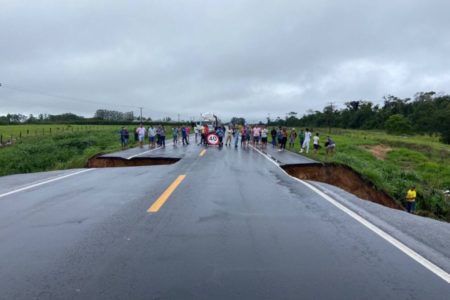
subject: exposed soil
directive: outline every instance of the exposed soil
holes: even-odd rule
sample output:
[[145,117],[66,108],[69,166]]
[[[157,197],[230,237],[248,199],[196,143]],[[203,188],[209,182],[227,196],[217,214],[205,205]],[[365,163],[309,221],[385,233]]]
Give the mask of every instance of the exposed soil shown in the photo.
[[368,150],[370,152],[377,158],[384,161],[388,153],[393,149],[388,146],[382,145],[369,146],[368,144],[368,146],[364,146],[364,148]]
[[103,154],[98,154],[93,157],[89,159],[86,167],[91,168],[121,167],[149,166],[152,165],[166,165],[175,163],[181,159],[177,158],[157,157],[136,157],[128,159],[121,157],[102,157]]
[[365,179],[358,173],[347,166],[334,163],[325,164],[315,163],[310,164],[286,165],[282,166],[282,168],[291,175],[300,179],[307,180],[312,180],[327,183],[341,188],[346,191],[351,193],[362,199],[368,200],[395,209],[403,210],[405,209],[385,192],[377,189],[371,182]]

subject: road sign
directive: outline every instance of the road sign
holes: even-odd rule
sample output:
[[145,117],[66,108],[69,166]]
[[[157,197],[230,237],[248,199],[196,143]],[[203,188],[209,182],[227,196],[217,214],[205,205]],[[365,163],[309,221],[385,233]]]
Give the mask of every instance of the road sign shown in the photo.
[[211,145],[218,145],[219,143],[219,139],[218,135],[217,135],[213,133],[209,134],[208,133],[207,140],[208,144]]

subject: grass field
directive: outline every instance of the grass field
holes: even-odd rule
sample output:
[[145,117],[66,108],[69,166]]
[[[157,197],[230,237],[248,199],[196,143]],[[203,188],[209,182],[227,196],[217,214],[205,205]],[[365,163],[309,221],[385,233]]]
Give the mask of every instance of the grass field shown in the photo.
[[[119,137],[119,130],[121,126],[113,125],[97,125],[93,126],[77,125],[17,125],[15,126],[0,126],[0,133],[6,133],[10,136],[12,135],[15,142],[11,145],[0,149],[0,176],[22,173],[45,171],[84,167],[88,159],[99,152],[105,153],[119,151],[121,148]],[[127,126],[130,133],[130,147],[134,147],[133,129],[131,126]],[[166,127],[166,135],[169,139],[172,133]],[[22,138],[18,137],[22,131]],[[38,132],[38,134],[31,134],[31,132]],[[23,133],[28,131],[28,135]]]
[[117,130],[118,126],[116,125],[81,125],[59,124],[42,125],[34,124],[24,124],[22,125],[0,125],[0,143],[5,143],[9,140],[16,141],[23,138],[48,136],[54,134],[65,133],[69,133],[99,131]]
[[[378,131],[369,131],[334,129],[329,133],[327,129],[315,129],[314,134],[319,131],[321,148],[316,155],[312,151],[312,141],[310,152],[307,156],[320,161],[341,163],[349,166],[371,181],[379,188],[387,192],[395,199],[404,204],[406,191],[412,185],[416,185],[418,193],[417,204],[417,213],[423,215],[450,221],[450,200],[444,196],[443,190],[450,189],[450,146],[440,143],[438,137],[432,136],[394,136]],[[328,134],[336,143],[336,151],[334,155],[326,156],[323,146]],[[292,151],[299,151],[299,140]]]

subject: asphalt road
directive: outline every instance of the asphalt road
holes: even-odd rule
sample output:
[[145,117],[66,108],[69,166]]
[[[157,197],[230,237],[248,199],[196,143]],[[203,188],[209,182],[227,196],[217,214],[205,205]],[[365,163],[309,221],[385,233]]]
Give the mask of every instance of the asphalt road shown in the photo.
[[[204,151],[202,147],[193,145],[186,147],[169,147],[141,154],[146,155],[181,157],[174,165],[139,167],[94,169],[80,173],[76,170],[5,177],[0,179],[0,299],[450,299],[450,287],[448,283],[310,189],[287,175],[272,162],[255,150],[210,147]],[[167,197],[156,212],[147,211],[164,193]],[[118,155],[129,157],[148,150],[132,149]],[[172,186],[172,194],[168,195],[167,188]],[[179,177],[178,186],[172,184]],[[47,184],[45,178],[53,178]]]

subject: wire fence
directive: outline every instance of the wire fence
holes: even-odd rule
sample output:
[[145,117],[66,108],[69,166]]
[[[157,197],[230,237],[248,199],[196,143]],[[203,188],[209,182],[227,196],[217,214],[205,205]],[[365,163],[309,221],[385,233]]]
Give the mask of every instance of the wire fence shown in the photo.
[[106,130],[110,130],[114,128],[119,128],[116,126],[107,126],[85,125],[80,125],[74,126],[54,125],[56,126],[34,127],[33,126],[27,127],[23,126],[23,128],[12,127],[8,126],[5,128],[0,127],[0,147],[11,145],[23,139],[34,137],[43,137],[58,134],[83,132],[96,131]]

